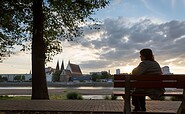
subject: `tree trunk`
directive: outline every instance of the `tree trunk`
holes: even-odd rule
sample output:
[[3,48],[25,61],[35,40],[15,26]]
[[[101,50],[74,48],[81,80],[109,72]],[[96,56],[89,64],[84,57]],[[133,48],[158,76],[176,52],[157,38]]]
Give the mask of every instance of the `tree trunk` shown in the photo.
[[33,5],[33,31],[32,48],[32,99],[49,99],[47,86],[45,72],[45,46],[43,38],[43,25],[44,19],[43,8],[42,6],[43,0],[34,0]]

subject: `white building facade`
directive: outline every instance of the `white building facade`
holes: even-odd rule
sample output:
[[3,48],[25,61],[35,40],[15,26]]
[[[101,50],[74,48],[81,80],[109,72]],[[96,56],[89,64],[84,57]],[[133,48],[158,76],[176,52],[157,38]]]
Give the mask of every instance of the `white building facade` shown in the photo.
[[169,75],[173,73],[170,72],[170,70],[169,66],[165,66],[160,69],[162,69],[162,73],[165,75]]
[[[17,76],[25,77],[23,78],[25,79],[21,81],[31,81],[32,79],[32,74],[31,73],[29,74],[0,74],[0,76],[8,78],[7,79],[7,81],[16,81],[15,78]],[[47,68],[45,68],[46,78],[47,82],[51,82],[52,80],[52,75],[54,70],[52,69],[54,68],[49,67]]]

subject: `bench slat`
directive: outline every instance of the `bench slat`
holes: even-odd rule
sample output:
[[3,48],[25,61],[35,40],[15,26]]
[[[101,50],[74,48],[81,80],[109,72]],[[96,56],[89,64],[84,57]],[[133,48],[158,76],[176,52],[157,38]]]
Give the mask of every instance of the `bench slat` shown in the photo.
[[114,87],[125,87],[125,78],[126,76],[130,76],[131,86],[131,87],[148,88],[158,88],[162,87],[169,88],[185,88],[185,75],[147,75],[149,76],[144,75],[140,76],[124,75],[115,75],[114,78]]
[[[176,92],[178,93],[170,92],[166,92],[160,96],[173,96],[182,97],[183,96],[182,92]],[[114,96],[124,96],[125,94],[124,90],[123,92],[119,91],[120,92],[117,91],[112,93]],[[139,94],[131,94],[131,96],[147,96],[149,95]]]
[[[178,84],[175,82],[168,83],[162,82],[134,82],[133,84],[132,82],[130,86],[133,88],[137,88],[135,87],[140,88],[182,88],[176,85]],[[125,83],[121,82],[116,82],[115,84],[114,82],[114,87],[118,88],[122,88],[125,87]]]

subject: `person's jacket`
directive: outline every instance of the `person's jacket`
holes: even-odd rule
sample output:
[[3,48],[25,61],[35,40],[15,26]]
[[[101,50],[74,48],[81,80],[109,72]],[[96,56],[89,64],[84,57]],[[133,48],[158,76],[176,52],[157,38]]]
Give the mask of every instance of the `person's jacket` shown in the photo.
[[[155,61],[145,60],[141,62],[137,67],[133,69],[132,74],[133,75],[139,75],[152,74],[161,75],[162,73],[160,65]],[[160,95],[164,93],[165,91],[165,89],[163,88],[158,88],[160,89],[155,88],[147,89],[139,89],[135,88],[134,92],[137,93],[143,93],[148,94],[148,96],[152,99],[159,99]]]

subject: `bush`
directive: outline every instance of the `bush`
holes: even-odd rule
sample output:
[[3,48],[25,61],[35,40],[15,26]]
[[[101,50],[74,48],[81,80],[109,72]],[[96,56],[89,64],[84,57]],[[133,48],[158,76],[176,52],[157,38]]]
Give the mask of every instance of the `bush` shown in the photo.
[[67,93],[66,97],[68,98],[66,99],[79,100],[83,100],[83,99],[82,95],[76,92],[70,92],[68,93]]
[[112,93],[111,98],[111,100],[117,100],[117,96],[114,96]]
[[0,100],[8,100],[13,98],[11,97],[10,97],[7,95],[2,95],[1,97],[0,95]]
[[107,94],[104,98],[104,100],[110,100],[110,98]]
[[106,95],[104,98],[104,100],[116,100],[117,98],[117,96],[111,95],[112,96]]
[[159,99],[160,101],[164,101],[165,100],[165,96],[161,96]]
[[170,100],[175,101],[182,101],[183,97],[184,96],[172,96]]

